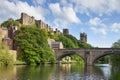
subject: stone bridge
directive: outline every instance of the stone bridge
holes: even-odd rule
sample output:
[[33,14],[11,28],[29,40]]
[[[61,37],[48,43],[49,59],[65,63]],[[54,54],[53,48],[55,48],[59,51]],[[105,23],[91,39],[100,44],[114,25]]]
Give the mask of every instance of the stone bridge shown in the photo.
[[53,50],[55,51],[56,58],[59,63],[63,57],[68,56],[74,54],[78,55],[79,56],[84,60],[86,65],[94,65],[95,61],[100,58],[106,55],[115,54],[120,54],[120,48],[93,48],[85,49],[82,48],[78,49],[57,49]]

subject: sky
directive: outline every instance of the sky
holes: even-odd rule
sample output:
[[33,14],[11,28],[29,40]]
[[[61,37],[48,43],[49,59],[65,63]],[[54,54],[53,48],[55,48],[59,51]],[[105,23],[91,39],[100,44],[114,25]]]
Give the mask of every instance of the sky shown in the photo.
[[57,28],[62,31],[65,28],[69,29],[69,33],[74,36],[78,39],[80,39],[80,33],[86,32],[85,33],[87,34],[87,43],[88,43],[95,47],[108,48],[112,46],[112,44],[120,39],[120,0],[0,0],[0,24],[10,18],[16,19],[15,20],[20,18],[22,12],[26,13],[31,16],[34,16],[36,20],[40,20],[40,19],[54,28]]

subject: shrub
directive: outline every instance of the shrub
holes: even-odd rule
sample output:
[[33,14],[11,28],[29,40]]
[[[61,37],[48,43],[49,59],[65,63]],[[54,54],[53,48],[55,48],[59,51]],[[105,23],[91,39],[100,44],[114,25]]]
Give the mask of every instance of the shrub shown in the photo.
[[11,56],[6,45],[5,44],[0,42],[0,65],[13,65],[14,61],[13,58],[12,54]]

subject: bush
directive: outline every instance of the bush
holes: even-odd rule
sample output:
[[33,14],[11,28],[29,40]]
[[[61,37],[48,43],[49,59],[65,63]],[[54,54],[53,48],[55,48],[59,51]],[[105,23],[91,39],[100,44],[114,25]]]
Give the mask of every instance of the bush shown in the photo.
[[13,58],[12,54],[11,56],[6,45],[0,42],[0,65],[13,65],[14,61]]

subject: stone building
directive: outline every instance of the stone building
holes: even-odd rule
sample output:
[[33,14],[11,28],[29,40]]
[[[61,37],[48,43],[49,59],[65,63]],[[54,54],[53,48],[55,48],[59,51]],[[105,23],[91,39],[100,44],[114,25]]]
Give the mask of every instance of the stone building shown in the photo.
[[87,34],[83,32],[84,33],[80,33],[80,40],[84,42],[87,42]]
[[29,15],[25,13],[21,13],[21,18],[16,21],[18,21],[23,25],[36,25],[38,28],[42,29],[46,29],[46,30],[54,33],[53,28],[50,27],[52,26],[50,26],[42,21],[43,20],[36,20],[33,16],[29,16]]
[[12,50],[14,49],[14,45],[15,43],[14,42],[16,41],[13,40],[15,36],[17,33],[17,26],[10,26],[10,28],[9,29],[2,27],[0,27],[0,41],[4,42],[7,46],[8,44],[9,49]]
[[67,29],[63,29],[63,34],[65,35],[69,35],[69,30]]
[[17,26],[11,26],[8,30],[8,37],[11,39],[13,39],[16,34],[17,34],[17,30],[18,30]]
[[54,49],[63,49],[63,45],[62,42],[53,42],[51,46],[53,50]]
[[21,13],[21,18],[18,20],[21,24],[26,25],[34,25],[35,23],[35,18],[32,16],[30,16],[25,13]]
[[63,49],[63,46],[62,42],[57,42],[53,39],[48,38],[48,43],[51,49]]
[[58,34],[59,35],[63,33],[59,32],[61,31],[56,28],[54,32],[54,34]]
[[41,20],[36,20],[36,26],[41,29],[46,29],[48,31],[53,32],[53,29],[47,24],[46,24]]

